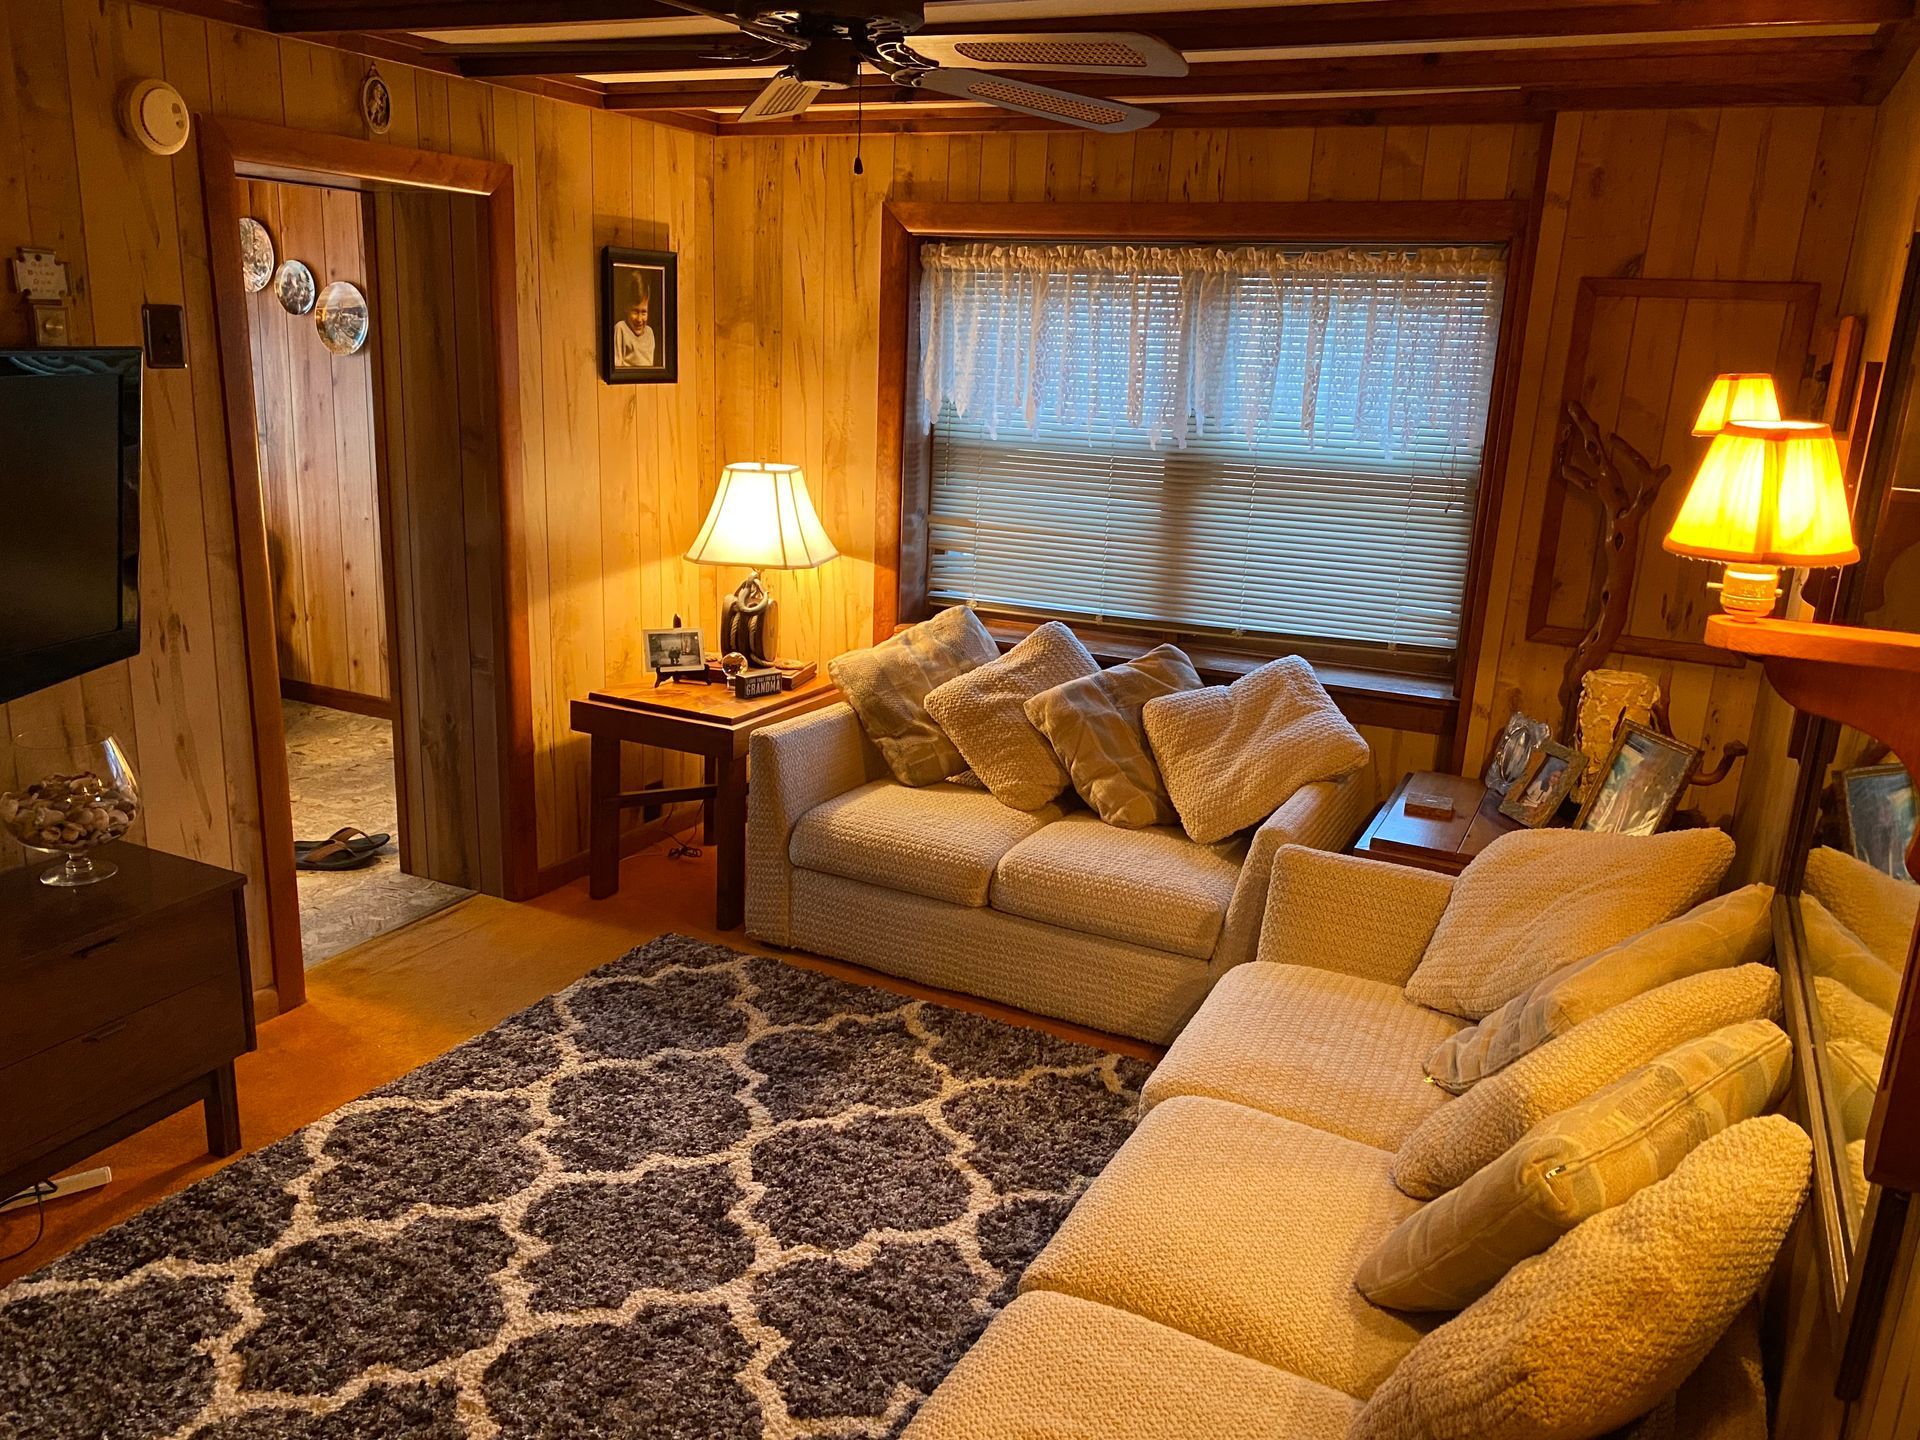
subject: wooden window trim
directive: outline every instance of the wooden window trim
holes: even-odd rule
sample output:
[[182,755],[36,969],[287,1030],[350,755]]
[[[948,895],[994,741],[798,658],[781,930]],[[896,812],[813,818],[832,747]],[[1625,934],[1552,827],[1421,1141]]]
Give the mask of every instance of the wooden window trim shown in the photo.
[[[1460,764],[1480,653],[1514,417],[1519,347],[1531,279],[1539,205],[1523,200],[1179,203],[887,202],[881,216],[874,640],[931,614],[926,585],[929,466],[908,447],[926,445],[909,427],[911,383],[919,358],[918,252],[933,239],[1018,239],[1248,243],[1420,243],[1501,244],[1507,246],[1507,268],[1481,484],[1478,488],[1458,650],[1451,680],[1382,673],[1316,661],[1316,672],[1355,723],[1442,735],[1454,766]],[[1273,652],[1206,644],[1189,648],[1206,679],[1229,680],[1270,659]],[[1076,629],[1102,661],[1123,660],[1157,643],[1134,633]],[[1033,623],[997,618],[990,627],[1005,645]]]

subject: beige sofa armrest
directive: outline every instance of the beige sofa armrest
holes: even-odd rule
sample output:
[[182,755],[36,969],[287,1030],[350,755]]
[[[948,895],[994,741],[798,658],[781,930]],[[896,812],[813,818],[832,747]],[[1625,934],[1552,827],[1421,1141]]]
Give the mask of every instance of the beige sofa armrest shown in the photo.
[[751,936],[775,944],[790,944],[791,888],[790,839],[795,825],[807,812],[826,801],[888,773],[884,761],[868,739],[852,709],[844,703],[764,727],[751,734],[749,748],[750,784],[748,799],[746,929]]
[[1359,831],[1376,803],[1373,773],[1370,766],[1341,779],[1305,785],[1285,802],[1253,834],[1214,955],[1214,966],[1221,971],[1252,959],[1266,908],[1274,857],[1287,844],[1337,851],[1345,847]]
[[1261,961],[1314,967],[1403,986],[1423,956],[1453,889],[1451,877],[1395,864],[1290,845],[1282,848],[1274,859],[1258,947]]

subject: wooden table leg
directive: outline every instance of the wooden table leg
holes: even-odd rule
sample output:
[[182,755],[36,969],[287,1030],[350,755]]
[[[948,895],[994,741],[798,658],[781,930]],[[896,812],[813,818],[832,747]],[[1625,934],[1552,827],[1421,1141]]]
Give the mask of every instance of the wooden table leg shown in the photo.
[[747,797],[747,759],[744,755],[718,763],[718,792],[713,803],[717,833],[716,928],[725,931],[742,925],[744,917],[746,801]]
[[238,1152],[242,1145],[235,1070],[230,1061],[209,1074],[208,1079],[209,1090],[203,1104],[208,1151],[218,1157],[230,1156]]
[[590,896],[597,899],[613,896],[619,889],[620,758],[621,742],[615,738],[594,733],[590,746]]
[[[716,843],[718,832],[716,821],[717,791],[715,796],[703,801],[703,844],[711,846]],[[719,763],[713,756],[706,756],[703,762],[703,784],[717,785]]]

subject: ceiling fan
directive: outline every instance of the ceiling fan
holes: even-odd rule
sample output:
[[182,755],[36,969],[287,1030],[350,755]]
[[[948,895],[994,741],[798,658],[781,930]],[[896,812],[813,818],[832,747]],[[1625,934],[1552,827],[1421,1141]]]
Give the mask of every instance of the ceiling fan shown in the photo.
[[871,66],[904,88],[935,92],[1097,131],[1122,134],[1154,123],[1158,113],[1116,101],[1042,86],[996,73],[1001,68],[1046,70],[1077,74],[1177,77],[1189,73],[1185,57],[1158,38],[1130,31],[918,36],[926,18],[921,0],[788,0],[785,4],[751,3],[728,9],[684,0],[666,0],[677,8],[729,23],[743,38],[725,43],[726,57],[742,63],[785,63],[783,69],[740,114],[741,122],[783,119],[800,115],[825,91],[856,87],[863,66]]

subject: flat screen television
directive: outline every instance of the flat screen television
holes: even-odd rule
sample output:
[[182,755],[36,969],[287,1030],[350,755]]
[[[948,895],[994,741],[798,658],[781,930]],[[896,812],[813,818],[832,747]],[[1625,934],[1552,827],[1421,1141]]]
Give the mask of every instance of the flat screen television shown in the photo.
[[140,627],[138,578],[142,352],[136,348],[0,350],[0,703],[138,653]]

